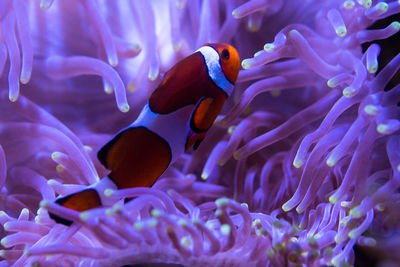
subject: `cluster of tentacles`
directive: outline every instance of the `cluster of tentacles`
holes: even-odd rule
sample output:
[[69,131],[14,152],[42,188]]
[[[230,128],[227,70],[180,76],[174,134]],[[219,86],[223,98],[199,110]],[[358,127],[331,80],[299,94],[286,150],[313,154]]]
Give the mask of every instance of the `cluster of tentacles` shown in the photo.
[[[400,85],[388,90],[387,85],[400,67],[400,55],[395,56],[386,66],[380,66],[378,57],[382,48],[373,41],[388,38],[399,31],[400,23],[395,21],[383,29],[367,29],[371,24],[400,12],[400,3],[396,1],[381,2],[368,0],[306,1],[300,6],[294,1],[272,0],[226,1],[96,1],[92,0],[54,1],[1,0],[0,9],[0,205],[1,239],[0,264],[19,266],[40,263],[40,265],[118,266],[140,263],[172,263],[190,266],[273,266],[346,266],[354,263],[354,246],[391,248],[400,241],[398,234],[400,170]],[[198,151],[184,155],[150,188],[133,188],[105,192],[117,204],[80,213],[54,204],[54,198],[82,189],[108,173],[96,159],[96,151],[117,131],[131,122],[170,66],[206,42],[228,42],[235,46],[244,60],[234,94]],[[48,217],[49,211],[76,222],[70,227],[57,224]],[[134,199],[124,204],[125,197]]]

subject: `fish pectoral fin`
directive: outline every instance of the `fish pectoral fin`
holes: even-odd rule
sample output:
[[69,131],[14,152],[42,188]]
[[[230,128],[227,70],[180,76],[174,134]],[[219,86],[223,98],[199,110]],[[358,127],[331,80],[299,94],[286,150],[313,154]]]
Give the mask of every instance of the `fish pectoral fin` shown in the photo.
[[195,132],[204,132],[208,130],[212,125],[219,113],[222,107],[222,105],[219,106],[217,101],[213,98],[207,97],[202,97],[198,102],[195,107],[192,113],[190,120],[190,128]]
[[199,146],[205,137],[208,130],[213,124],[216,118],[220,112],[224,103],[224,99],[213,98],[209,97],[202,97],[197,103],[192,112],[190,119],[190,128],[189,133],[187,137],[185,148],[186,152],[191,146],[196,150]]

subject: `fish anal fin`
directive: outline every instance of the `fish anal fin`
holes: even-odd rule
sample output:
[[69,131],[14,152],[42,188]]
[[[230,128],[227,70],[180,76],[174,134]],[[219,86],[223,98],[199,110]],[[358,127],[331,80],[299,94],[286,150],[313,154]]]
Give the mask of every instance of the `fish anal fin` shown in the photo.
[[[89,188],[90,189],[85,189],[81,191],[58,198],[55,202],[60,205],[64,207],[78,211],[83,211],[98,207],[102,205],[100,198],[96,190]],[[72,224],[72,221],[68,220],[50,212],[49,211],[49,216],[58,223],[60,223],[68,226]]]

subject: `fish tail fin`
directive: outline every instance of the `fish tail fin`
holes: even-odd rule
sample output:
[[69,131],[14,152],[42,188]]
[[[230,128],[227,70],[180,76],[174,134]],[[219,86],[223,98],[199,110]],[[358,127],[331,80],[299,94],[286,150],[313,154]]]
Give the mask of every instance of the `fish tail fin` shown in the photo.
[[[78,211],[83,211],[91,209],[98,207],[102,205],[100,197],[97,191],[93,188],[90,188],[58,198],[55,202],[64,207]],[[72,224],[72,221],[68,220],[50,212],[49,213],[50,218],[57,222],[68,226]]]

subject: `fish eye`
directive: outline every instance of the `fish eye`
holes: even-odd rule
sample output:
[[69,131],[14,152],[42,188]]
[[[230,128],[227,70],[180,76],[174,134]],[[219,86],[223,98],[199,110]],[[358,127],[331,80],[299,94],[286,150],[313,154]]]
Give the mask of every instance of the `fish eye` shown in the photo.
[[221,53],[221,55],[224,60],[228,60],[230,56],[230,54],[228,50],[227,49],[223,49]]

